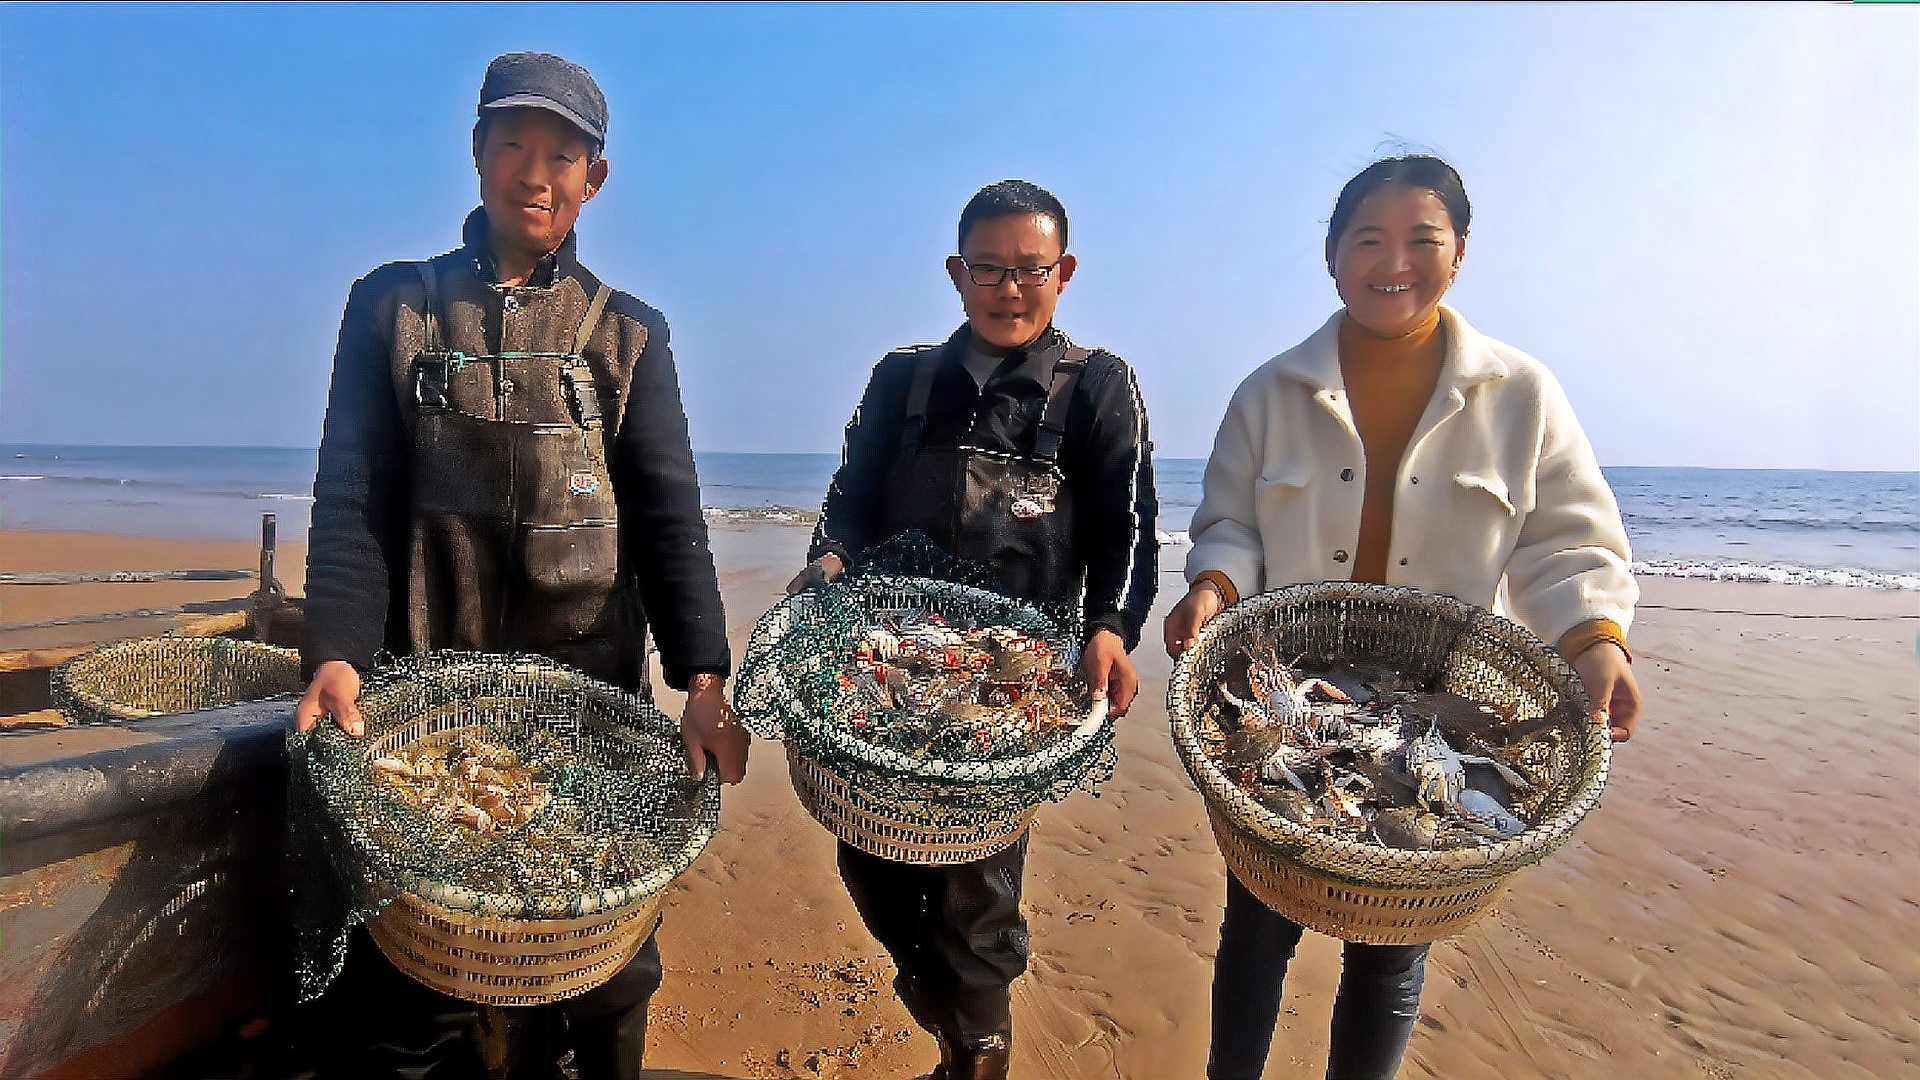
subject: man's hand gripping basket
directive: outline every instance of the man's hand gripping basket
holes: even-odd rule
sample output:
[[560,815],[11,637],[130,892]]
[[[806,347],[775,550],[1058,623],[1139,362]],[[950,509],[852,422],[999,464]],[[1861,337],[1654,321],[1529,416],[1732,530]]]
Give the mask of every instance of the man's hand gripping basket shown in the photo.
[[657,925],[663,891],[697,858],[718,827],[718,778],[711,769],[700,783],[687,778],[678,726],[649,702],[539,657],[436,653],[376,671],[361,692],[368,736],[352,740],[329,722],[292,741],[294,849],[310,882],[320,876],[345,888],[332,905],[303,904],[307,944],[333,946],[333,964],[311,954],[303,961],[303,987],[311,997],[337,972],[346,924],[364,919],[374,940],[395,966],[427,986],[469,1001],[494,1005],[543,1004],[577,995],[602,983],[628,963]]
[[[1310,928],[1350,941],[1409,944],[1434,941],[1457,934],[1498,900],[1516,872],[1552,854],[1599,799],[1611,757],[1607,729],[1587,718],[1587,697],[1570,667],[1521,625],[1451,598],[1391,586],[1331,582],[1287,587],[1244,600],[1211,621],[1176,665],[1167,698],[1175,747],[1204,798],[1216,840],[1233,874],[1270,908]],[[1381,664],[1411,677],[1428,691],[1447,691],[1489,708],[1487,739],[1494,746],[1523,731],[1524,768],[1537,781],[1513,806],[1529,825],[1517,835],[1475,846],[1443,850],[1409,850],[1346,837],[1276,813],[1228,776],[1207,748],[1220,745],[1228,680],[1256,644],[1309,671],[1349,664]]]
[[1085,686],[1066,676],[1077,666],[1078,644],[1035,607],[986,589],[933,578],[856,571],[781,601],[757,622],[735,683],[735,710],[761,737],[785,740],[795,792],[812,815],[840,839],[863,851],[895,862],[954,865],[984,858],[1017,842],[1043,802],[1060,798],[1109,767],[1112,735],[1105,701],[1091,702]]

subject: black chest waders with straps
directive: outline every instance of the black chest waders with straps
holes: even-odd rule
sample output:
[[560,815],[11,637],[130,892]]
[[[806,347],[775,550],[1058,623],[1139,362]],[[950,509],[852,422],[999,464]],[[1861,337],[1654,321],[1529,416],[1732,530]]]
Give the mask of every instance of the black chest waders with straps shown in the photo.
[[1076,554],[1073,493],[1059,462],[1071,400],[1091,351],[1070,345],[1054,366],[1031,455],[973,446],[973,430],[959,446],[924,446],[923,437],[932,387],[942,350],[930,350],[920,356],[909,388],[899,447],[887,475],[880,513],[882,537],[918,528],[954,556],[993,565],[1007,594],[1044,603],[1078,616],[1085,573]]
[[412,541],[409,604],[410,645],[415,652],[443,649],[539,653],[618,686],[646,691],[645,621],[631,573],[621,565],[616,506],[607,452],[611,437],[593,371],[583,358],[611,294],[606,284],[597,289],[566,353],[512,352],[474,356],[448,349],[442,328],[441,292],[434,263],[423,263],[425,343],[411,363],[411,398],[402,409],[412,415]]

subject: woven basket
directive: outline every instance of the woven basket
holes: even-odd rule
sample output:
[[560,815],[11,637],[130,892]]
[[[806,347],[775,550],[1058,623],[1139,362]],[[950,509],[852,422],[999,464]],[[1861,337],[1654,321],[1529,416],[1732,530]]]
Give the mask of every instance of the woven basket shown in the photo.
[[[581,994],[605,982],[628,963],[658,926],[663,895],[681,870],[692,863],[712,837],[717,821],[704,819],[688,833],[684,850],[664,852],[661,864],[646,875],[623,885],[570,896],[563,901],[537,905],[520,896],[489,894],[415,876],[398,881],[374,871],[375,892],[384,906],[367,923],[370,935],[395,967],[428,987],[471,1002],[499,1006],[547,1004]],[[547,662],[532,660],[516,669],[504,670],[497,662],[475,663],[465,681],[491,680],[470,698],[415,716],[393,719],[385,699],[400,695],[375,692],[362,697],[361,710],[374,736],[366,741],[363,761],[394,753],[423,740],[467,731],[482,732],[470,719],[475,712],[510,713],[522,700],[514,692],[539,686],[587,696],[614,713],[652,707],[620,690]],[[588,713],[600,733],[638,746],[646,735]],[[456,663],[434,671],[435,678],[463,682],[463,673]],[[705,786],[717,786],[717,774],[710,771]]]
[[495,1006],[544,1005],[586,992],[622,970],[658,926],[662,894],[657,893],[627,906],[578,918],[531,921],[485,917],[447,907],[410,892],[399,892],[366,926],[375,943],[398,969],[430,988],[472,1002]]
[[117,722],[185,712],[297,693],[303,688],[298,651],[257,642],[221,637],[164,636],[132,639],[104,645],[57,666],[49,680],[55,705],[75,723]]
[[[1176,749],[1204,798],[1216,839],[1232,873],[1270,908],[1310,928],[1350,941],[1386,944],[1430,943],[1459,933],[1500,899],[1516,872],[1552,854],[1600,799],[1612,750],[1606,729],[1588,720],[1586,695],[1571,667],[1517,623],[1457,600],[1400,587],[1341,582],[1292,586],[1247,599],[1211,621],[1176,665],[1167,699]],[[1259,803],[1224,774],[1205,750],[1221,733],[1216,718],[1227,669],[1255,638],[1276,643],[1281,655],[1313,669],[1347,661],[1382,663],[1496,710],[1500,727],[1546,717],[1540,733],[1528,739],[1520,764],[1543,783],[1518,797],[1515,809],[1533,825],[1520,835],[1481,847],[1437,851],[1405,850],[1326,835],[1282,817]]]
[[802,806],[837,838],[866,853],[896,862],[926,865],[954,865],[980,860],[1013,845],[1028,829],[1037,813],[1037,805],[1011,816],[997,809],[977,811],[944,810],[937,826],[906,819],[898,806],[886,799],[874,797],[869,786],[847,778],[816,760],[802,757],[788,747],[789,773]]
[[[778,712],[751,709],[741,698],[743,681],[736,681],[736,707],[763,737],[787,739],[789,771],[797,795],[809,813],[835,836],[862,851],[891,861],[924,865],[951,865],[977,861],[1013,845],[1026,831],[1050,793],[1027,793],[1010,778],[1042,776],[1065,769],[1060,788],[1069,790],[1091,766],[1091,752],[1112,738],[1107,702],[1099,699],[1057,743],[1021,757],[954,761],[913,758],[851,735],[819,711],[800,688],[817,669],[839,670],[838,656],[818,655],[786,665],[758,664],[764,699],[778,703]],[[860,606],[873,611],[941,601],[1006,613],[1010,625],[1036,625],[1041,614],[1022,602],[975,586],[890,575],[875,575],[860,582]],[[754,642],[778,642],[791,630],[824,618],[815,594],[799,593],[764,613],[755,628]],[[830,748],[826,755],[801,752],[795,745]]]

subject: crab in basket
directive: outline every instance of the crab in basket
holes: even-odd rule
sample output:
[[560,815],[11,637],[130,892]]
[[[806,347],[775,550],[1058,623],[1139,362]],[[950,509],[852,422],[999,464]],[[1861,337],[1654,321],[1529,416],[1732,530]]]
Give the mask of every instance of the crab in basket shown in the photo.
[[[1511,806],[1513,795],[1535,785],[1482,736],[1498,727],[1498,718],[1482,705],[1443,691],[1417,689],[1417,681],[1376,664],[1342,665],[1314,674],[1282,661],[1274,643],[1255,640],[1245,651],[1251,701],[1222,686],[1219,695],[1236,715],[1209,751],[1229,778],[1262,805],[1287,820],[1332,835],[1394,847],[1429,849],[1485,844],[1521,834],[1529,825]],[[1482,752],[1461,753],[1441,730],[1448,725]]]
[[837,675],[847,729],[862,739],[913,756],[958,760],[987,758],[1030,751],[1048,743],[1075,722],[1076,708],[1068,659],[1045,638],[1007,626],[957,626],[935,613],[912,611],[887,615],[858,631],[852,659]]

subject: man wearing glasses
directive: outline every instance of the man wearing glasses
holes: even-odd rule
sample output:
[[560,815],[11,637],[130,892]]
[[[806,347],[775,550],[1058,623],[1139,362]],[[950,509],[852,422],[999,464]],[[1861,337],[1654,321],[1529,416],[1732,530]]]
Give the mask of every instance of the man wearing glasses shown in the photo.
[[[830,486],[804,569],[789,590],[832,579],[868,546],[918,528],[955,556],[991,565],[1009,594],[1078,610],[1084,622],[1083,673],[1115,717],[1125,714],[1139,687],[1130,659],[1157,586],[1156,507],[1146,417],[1130,367],[1111,353],[1077,347],[1052,322],[1057,301],[1075,272],[1064,208],[1052,194],[1024,180],[989,184],[970,200],[959,217],[958,252],[945,263],[968,320],[943,344],[910,347],[885,356],[877,366],[846,430],[843,461]],[[1027,934],[1019,903],[1027,836],[989,858],[953,867],[890,863],[841,842],[838,867],[862,918],[896,962],[901,1000],[941,1046],[937,1080],[1006,1077],[1010,1058],[1010,985],[1027,966]]]

